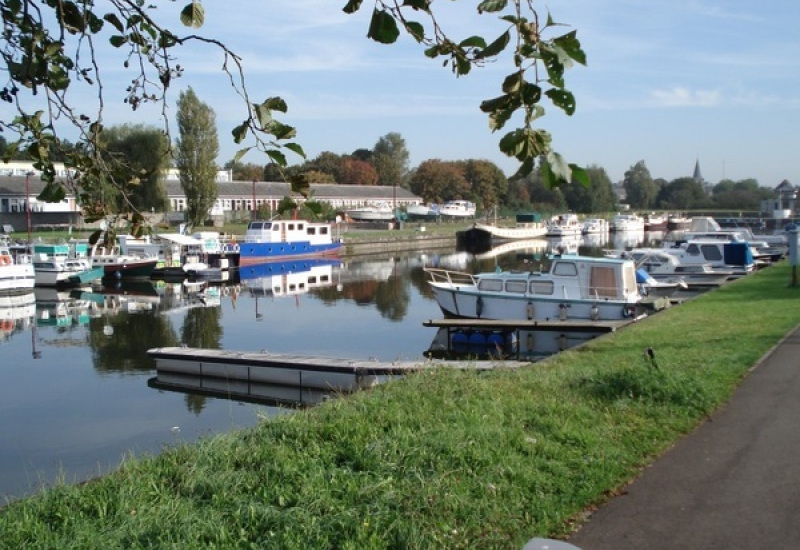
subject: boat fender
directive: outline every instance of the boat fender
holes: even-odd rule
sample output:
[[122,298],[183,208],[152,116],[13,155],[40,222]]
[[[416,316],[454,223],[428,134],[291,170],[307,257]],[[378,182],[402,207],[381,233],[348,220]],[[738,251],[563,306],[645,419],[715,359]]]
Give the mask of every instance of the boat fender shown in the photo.
[[529,301],[527,304],[526,311],[526,315],[528,320],[533,320],[535,312],[534,305],[533,301]]
[[568,314],[567,309],[569,306],[566,304],[562,303],[563,304],[559,304],[559,319],[562,321],[568,320],[567,319]]
[[483,311],[483,307],[484,305],[482,296],[478,296],[476,302],[476,314],[478,318],[481,318]]
[[635,305],[625,305],[622,312],[624,318],[630,318],[634,316],[635,312]]

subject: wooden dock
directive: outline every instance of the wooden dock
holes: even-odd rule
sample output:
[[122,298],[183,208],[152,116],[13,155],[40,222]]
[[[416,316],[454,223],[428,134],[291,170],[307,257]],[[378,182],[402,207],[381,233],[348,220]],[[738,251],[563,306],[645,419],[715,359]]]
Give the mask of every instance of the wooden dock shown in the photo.
[[[347,392],[370,387],[394,377],[406,375],[420,370],[442,366],[441,362],[423,360],[388,362],[334,358],[330,357],[234,351],[181,347],[165,347],[149,349],[147,354],[155,359],[158,378],[164,378],[168,375],[178,375],[239,381],[249,384],[264,384]],[[524,363],[499,361],[468,361],[448,363],[447,368],[467,368],[473,370],[490,370],[500,366],[514,368]]]

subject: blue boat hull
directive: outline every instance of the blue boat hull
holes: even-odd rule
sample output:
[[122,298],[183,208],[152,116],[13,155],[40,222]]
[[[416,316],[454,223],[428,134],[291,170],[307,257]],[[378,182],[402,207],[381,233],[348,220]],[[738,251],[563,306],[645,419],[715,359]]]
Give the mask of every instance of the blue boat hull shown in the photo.
[[240,265],[258,264],[267,262],[321,256],[337,256],[343,246],[341,242],[319,245],[313,245],[307,241],[300,242],[252,243],[243,243],[239,245]]

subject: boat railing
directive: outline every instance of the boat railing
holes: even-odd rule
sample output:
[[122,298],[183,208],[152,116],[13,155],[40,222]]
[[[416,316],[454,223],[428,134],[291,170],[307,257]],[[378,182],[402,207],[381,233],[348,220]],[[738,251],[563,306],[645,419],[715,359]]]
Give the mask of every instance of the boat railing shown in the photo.
[[428,274],[430,282],[437,283],[445,283],[451,285],[477,285],[477,281],[473,275],[465,272],[438,268],[427,267],[423,270]]

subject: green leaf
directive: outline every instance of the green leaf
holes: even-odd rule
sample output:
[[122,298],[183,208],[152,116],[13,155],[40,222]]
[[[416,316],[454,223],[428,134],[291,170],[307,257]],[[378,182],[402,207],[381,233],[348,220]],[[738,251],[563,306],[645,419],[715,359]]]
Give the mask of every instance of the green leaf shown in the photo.
[[303,149],[299,144],[295,143],[288,143],[283,146],[286,148],[301,156],[301,157],[305,159],[306,155]]
[[233,138],[235,143],[241,143],[245,138],[247,134],[248,130],[248,126],[249,120],[246,120],[240,125],[234,128],[232,131]]
[[287,104],[282,98],[278,97],[270,97],[262,103],[263,106],[271,110],[278,111],[284,113],[286,113],[288,109]]
[[420,23],[412,21],[408,21],[406,24],[406,28],[409,33],[416,41],[421,42],[424,38],[424,27]]
[[205,15],[203,5],[199,2],[192,2],[184,7],[180,14],[180,20],[185,26],[193,28],[200,28],[204,23],[204,19]]
[[123,46],[128,40],[126,36],[118,35],[114,35],[109,38],[110,44],[116,48]]
[[103,19],[116,28],[118,32],[124,32],[124,27],[119,19],[115,13],[107,13],[103,15]]
[[359,9],[361,5],[363,0],[349,0],[345,7],[343,9],[344,12],[350,14],[355,13]]
[[374,9],[372,16],[369,30],[367,36],[377,42],[384,44],[391,44],[395,42],[399,36],[399,30],[395,20],[390,13],[383,10]]
[[498,37],[498,38],[476,55],[476,58],[483,59],[497,55],[505,50],[510,41],[510,33],[506,31]]
[[233,163],[237,163],[244,155],[252,149],[252,147],[246,147],[248,148],[241,149],[236,152],[233,158]]
[[502,11],[507,5],[507,0],[485,0],[479,4],[477,8],[479,14],[482,13],[487,12],[489,13]]
[[37,199],[44,202],[55,203],[61,202],[66,196],[65,189],[59,184],[52,182],[48,182],[38,196]]
[[305,174],[289,177],[289,181],[291,188],[292,192],[298,193],[305,197],[308,197],[310,193],[310,184]]
[[430,13],[430,6],[431,0],[405,0],[402,4],[404,6],[410,7],[416,10],[424,11]]
[[267,156],[273,161],[280,166],[287,166],[287,161],[285,155],[281,152],[277,150],[271,149],[266,151]]
[[467,48],[471,47],[480,48],[486,48],[486,43],[483,37],[475,35],[461,41],[458,45],[462,48]]
[[517,71],[506,77],[503,82],[502,87],[502,91],[507,94],[511,94],[515,93],[519,91],[520,87],[524,81],[523,79],[524,77],[521,71]]
[[577,38],[577,31],[573,31],[553,40],[553,43],[571,59],[585,66],[587,62],[585,53],[581,48],[580,42]]
[[574,112],[576,108],[576,102],[572,93],[567,90],[559,89],[548,89],[545,93],[555,105],[561,108],[566,114],[571,116]]
[[572,175],[572,181],[579,183],[586,188],[591,187],[591,183],[589,175],[587,170],[575,164],[571,163],[569,165]]

